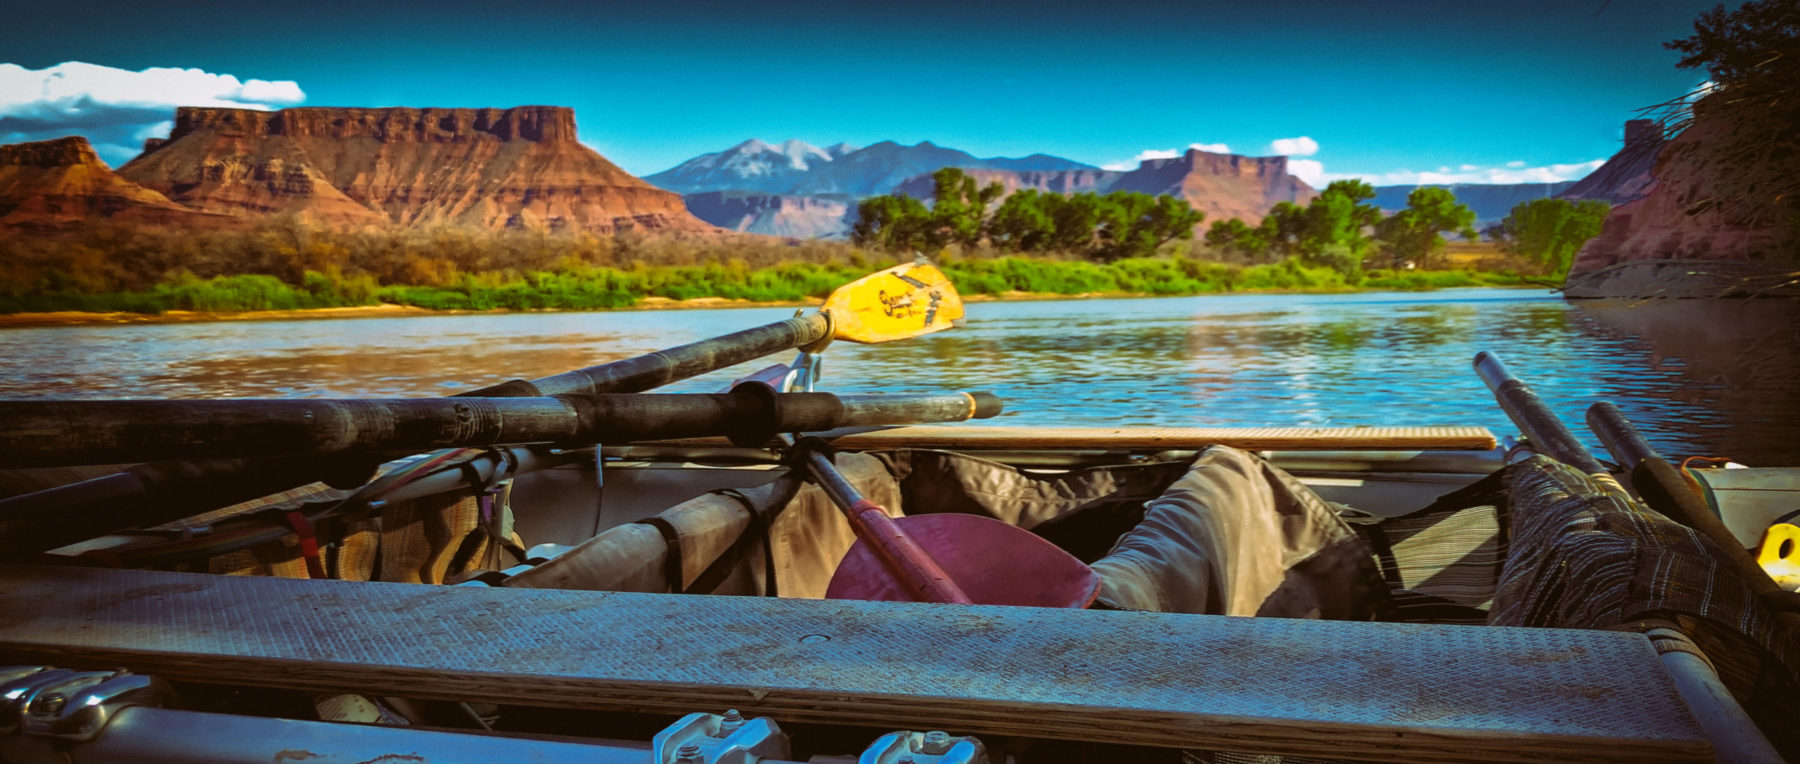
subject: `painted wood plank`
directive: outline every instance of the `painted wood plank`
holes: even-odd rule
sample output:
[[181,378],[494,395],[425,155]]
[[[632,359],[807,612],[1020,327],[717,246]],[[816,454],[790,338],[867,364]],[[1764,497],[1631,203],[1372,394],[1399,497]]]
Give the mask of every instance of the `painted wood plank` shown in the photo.
[[1645,637],[1613,632],[1358,623],[1046,609],[429,586],[213,576],[164,572],[0,566],[0,660],[94,667],[123,666],[176,679],[600,709],[715,712],[730,707],[788,722],[818,722],[1398,761],[1684,761],[1705,759],[1709,749]]
[[[1495,436],[1485,427],[1445,426],[1436,427],[1242,428],[1151,427],[1003,427],[922,425],[897,427],[839,436],[831,440],[836,447],[848,449],[914,448],[979,449],[1196,449],[1211,445],[1225,445],[1247,450],[1490,450],[1498,445]],[[665,442],[725,445],[723,438],[678,440]]]

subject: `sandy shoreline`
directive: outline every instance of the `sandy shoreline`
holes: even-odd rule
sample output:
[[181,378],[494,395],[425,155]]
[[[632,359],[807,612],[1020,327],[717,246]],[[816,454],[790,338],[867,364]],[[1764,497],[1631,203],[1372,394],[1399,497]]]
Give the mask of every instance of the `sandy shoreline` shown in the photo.
[[[387,318],[531,312],[612,312],[608,311],[510,311],[436,310],[390,304],[381,305],[314,309],[229,312],[169,311],[159,314],[108,312],[101,313],[74,311],[0,314],[0,328],[140,324],[159,324],[228,321],[315,320],[369,318]],[[774,307],[813,307],[820,301],[755,301],[709,297],[679,300],[661,297],[648,297],[631,307],[612,309],[620,311]],[[1001,295],[970,295],[962,297],[965,302],[984,302],[1006,300],[1065,300],[1113,297],[1142,297],[1151,296],[1126,293],[1097,293],[1074,295],[1040,293],[1011,292]]]

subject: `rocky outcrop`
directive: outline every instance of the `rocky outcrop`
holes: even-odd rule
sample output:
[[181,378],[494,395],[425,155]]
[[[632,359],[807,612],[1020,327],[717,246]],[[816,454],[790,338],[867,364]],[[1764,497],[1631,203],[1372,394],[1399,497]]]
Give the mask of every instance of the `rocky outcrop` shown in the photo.
[[855,216],[855,202],[848,197],[775,195],[750,192],[727,191],[690,194],[683,197],[689,211],[705,222],[732,231],[802,239],[823,238],[841,238],[847,236]]
[[0,146],[0,229],[12,231],[56,231],[100,220],[135,225],[217,225],[230,219],[193,212],[159,193],[124,180],[103,163],[84,137],[68,137],[53,140]]
[[306,221],[337,226],[388,225],[447,225],[498,229],[516,227],[607,232],[627,227],[657,230],[710,230],[687,213],[678,196],[631,176],[576,140],[573,110],[560,107],[529,106],[506,109],[366,108],[298,108],[273,111],[187,107],[179,108],[172,135],[120,169],[120,175],[196,209],[240,216],[291,214]]
[[1732,135],[1733,125],[1722,119],[1708,116],[1702,100],[1689,127],[1661,148],[1651,173],[1652,183],[1646,196],[1614,208],[1607,217],[1601,233],[1586,244],[1576,257],[1565,285],[1566,294],[1577,297],[1634,296],[1716,296],[1734,292],[1733,284],[1760,284],[1760,274],[1779,274],[1792,269],[1791,262],[1799,253],[1780,251],[1786,245],[1767,209],[1724,188],[1717,166],[1706,158],[1705,146]]
[[1189,149],[1183,155],[1169,159],[1154,159],[1141,162],[1138,168],[1124,175],[1107,190],[1135,191],[1154,195],[1171,194],[1187,201],[1193,208],[1204,213],[1208,222],[1236,218],[1253,225],[1258,223],[1276,203],[1285,201],[1303,206],[1318,194],[1315,190],[1287,171],[1287,156],[1250,157]]
[[[1287,157],[1248,157],[1191,150],[1175,158],[1145,160],[1134,170],[1122,172],[1092,169],[1056,171],[1009,171],[973,168],[963,168],[983,185],[999,181],[1008,194],[1026,188],[1061,194],[1131,191],[1155,195],[1170,194],[1187,201],[1190,206],[1206,214],[1206,223],[1233,218],[1255,225],[1278,203],[1285,201],[1305,206],[1318,193],[1303,181],[1287,172]],[[899,192],[919,198],[930,198],[934,188],[929,174],[916,176],[897,187]]]
[[1574,201],[1587,200],[1605,201],[1614,206],[1630,203],[1646,196],[1654,183],[1652,175],[1658,155],[1667,142],[1662,124],[1653,119],[1635,119],[1626,121],[1624,129],[1624,143],[1621,150],[1588,175],[1570,187],[1557,194],[1558,198]]

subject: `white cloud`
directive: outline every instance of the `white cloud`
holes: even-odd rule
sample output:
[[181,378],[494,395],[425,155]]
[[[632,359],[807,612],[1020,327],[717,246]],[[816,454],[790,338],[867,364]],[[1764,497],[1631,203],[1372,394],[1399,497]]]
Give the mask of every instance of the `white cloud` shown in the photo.
[[1525,167],[1528,164],[1522,160],[1516,160],[1505,163],[1505,167],[1517,169]]
[[[1152,149],[1143,151],[1131,159],[1109,163],[1102,165],[1102,169],[1112,171],[1128,171],[1136,169],[1140,163],[1150,160],[1171,159],[1182,155],[1186,149],[1172,149],[1158,150]],[[1229,145],[1222,143],[1206,144],[1198,143],[1192,143],[1186,148],[1211,153],[1230,154]]]
[[[1364,180],[1376,186],[1450,184],[1504,184],[1553,183],[1581,179],[1604,163],[1603,158],[1584,162],[1528,167],[1521,161],[1509,162],[1503,167],[1483,167],[1475,165],[1462,165],[1453,173],[1446,167],[1436,172],[1416,172],[1404,169],[1382,173],[1321,173],[1321,181],[1351,178]],[[1290,160],[1290,172],[1295,173]],[[1308,179],[1309,185],[1319,185]]]
[[166,136],[176,106],[198,106],[265,110],[299,104],[306,95],[295,81],[241,80],[234,75],[211,73],[198,69],[151,67],[138,72],[81,62],[68,62],[33,71],[11,63],[0,63],[0,143],[43,140],[70,135],[85,135],[105,159],[116,164],[138,154],[144,138]]
[[1311,156],[1318,152],[1319,146],[1316,141],[1306,136],[1298,136],[1300,137],[1277,139],[1271,142],[1269,149],[1270,153],[1275,155],[1298,156]]
[[1289,174],[1296,176],[1309,185],[1317,189],[1323,189],[1327,182],[1322,163],[1318,160],[1290,158],[1287,163]]

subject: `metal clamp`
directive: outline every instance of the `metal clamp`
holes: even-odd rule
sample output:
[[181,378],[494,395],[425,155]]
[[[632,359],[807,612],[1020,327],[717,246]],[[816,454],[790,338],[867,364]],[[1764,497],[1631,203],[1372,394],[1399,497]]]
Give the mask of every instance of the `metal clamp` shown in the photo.
[[22,727],[26,733],[79,741],[93,740],[121,709],[139,705],[160,706],[173,694],[167,684],[151,677],[133,674],[125,670],[85,672],[50,669],[35,673],[7,686],[3,694],[8,703],[0,727],[13,728]]
[[954,737],[942,731],[919,732],[901,731],[882,736],[861,754],[857,764],[988,764],[988,758],[983,743],[975,737]]
[[774,721],[765,717],[746,719],[733,709],[722,715],[699,713],[690,714],[658,733],[652,740],[652,763],[657,764],[755,764],[765,759],[786,759],[790,753],[789,740]]

